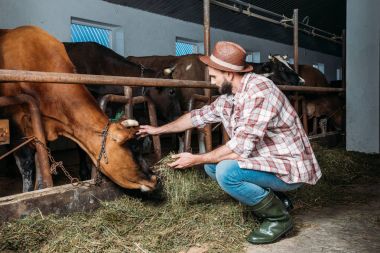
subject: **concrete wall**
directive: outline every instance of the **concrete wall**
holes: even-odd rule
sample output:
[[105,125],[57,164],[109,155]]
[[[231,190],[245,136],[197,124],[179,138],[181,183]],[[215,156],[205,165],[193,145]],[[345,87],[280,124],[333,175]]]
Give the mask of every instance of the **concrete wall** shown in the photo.
[[[203,27],[199,25],[126,7],[120,6],[97,0],[24,0],[0,0],[0,28],[11,28],[28,24],[38,25],[62,41],[70,41],[70,24],[72,18],[88,20],[113,25],[117,28],[115,32],[116,39],[113,43],[113,47],[119,54],[140,56],[145,55],[164,55],[175,54],[175,41],[177,37],[192,39],[198,41],[203,41]],[[261,60],[265,61],[268,54],[278,53],[292,55],[293,51],[291,46],[271,41],[212,28],[211,33],[211,45],[220,40],[229,40],[239,43],[248,50],[261,52]],[[336,69],[341,66],[341,58],[300,48],[300,64],[306,64],[325,63],[325,75],[330,80],[336,80]]]
[[364,0],[360,1],[354,0],[348,0],[347,3],[347,103],[347,149],[350,150],[374,153],[379,153],[379,112],[379,88],[380,84],[379,80],[380,58],[380,16],[378,12],[380,9],[380,1],[376,0]]

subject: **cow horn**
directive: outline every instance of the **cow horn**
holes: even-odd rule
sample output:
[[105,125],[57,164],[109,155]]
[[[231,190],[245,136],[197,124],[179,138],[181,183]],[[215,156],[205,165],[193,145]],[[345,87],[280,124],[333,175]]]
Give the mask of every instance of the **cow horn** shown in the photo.
[[139,126],[139,124],[136,120],[130,119],[126,119],[128,120],[124,120],[120,122],[124,127],[134,127]]
[[283,59],[286,60],[287,60],[288,56],[285,54],[284,56],[283,54]]
[[165,68],[164,71],[164,75],[168,76],[168,75],[172,74],[172,73],[176,67],[176,65],[172,66],[174,67],[169,68]]

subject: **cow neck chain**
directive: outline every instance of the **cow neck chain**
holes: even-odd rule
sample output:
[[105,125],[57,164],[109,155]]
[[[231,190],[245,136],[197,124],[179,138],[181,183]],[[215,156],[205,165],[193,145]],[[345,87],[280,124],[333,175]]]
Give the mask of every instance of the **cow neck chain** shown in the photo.
[[101,133],[102,140],[101,141],[101,147],[96,163],[96,174],[94,179],[95,185],[100,185],[100,184],[102,181],[102,179],[100,171],[100,162],[102,158],[103,157],[104,157],[105,163],[108,164],[108,158],[106,152],[106,142],[108,134],[109,127],[110,125],[110,121],[108,121],[106,125],[103,129]]
[[34,136],[30,136],[32,137],[27,137],[24,139],[32,139],[32,141],[35,145],[39,145],[43,147],[46,151],[51,164],[50,167],[50,174],[58,175],[57,174],[57,168],[60,168],[66,176],[70,181],[70,183],[74,186],[90,186],[91,184],[87,182],[83,182],[78,179],[79,178],[73,177],[72,177],[68,171],[65,168],[62,161],[55,161],[54,157],[52,156],[51,151],[47,146],[36,137]]

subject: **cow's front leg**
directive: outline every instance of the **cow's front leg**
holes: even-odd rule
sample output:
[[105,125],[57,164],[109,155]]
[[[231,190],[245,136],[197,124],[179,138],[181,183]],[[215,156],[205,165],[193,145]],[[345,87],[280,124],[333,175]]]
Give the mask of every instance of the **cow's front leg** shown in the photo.
[[13,153],[18,168],[22,177],[23,185],[23,192],[33,191],[33,171],[35,167],[35,150],[29,147],[25,146]]
[[37,190],[43,189],[44,187],[43,188],[43,183],[41,171],[41,167],[38,160],[38,156],[36,152],[35,155],[35,160],[36,176],[36,180],[34,189]]

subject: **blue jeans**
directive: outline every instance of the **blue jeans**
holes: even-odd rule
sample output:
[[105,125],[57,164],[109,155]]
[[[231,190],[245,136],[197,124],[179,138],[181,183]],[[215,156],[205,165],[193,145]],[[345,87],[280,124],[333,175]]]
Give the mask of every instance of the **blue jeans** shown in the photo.
[[204,167],[206,172],[212,179],[216,180],[221,188],[231,196],[244,204],[251,206],[260,202],[269,192],[269,188],[275,191],[288,191],[293,190],[301,186],[303,183],[288,184],[277,177],[272,173],[249,169],[244,169],[240,168],[236,160],[224,160],[216,164],[205,164]]

